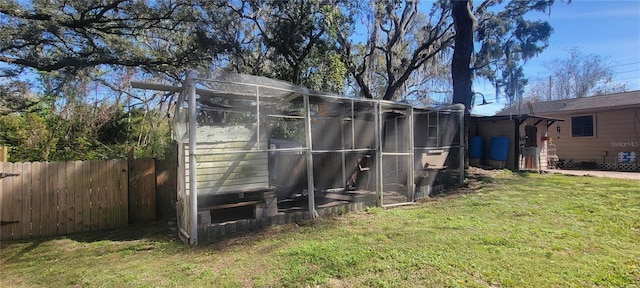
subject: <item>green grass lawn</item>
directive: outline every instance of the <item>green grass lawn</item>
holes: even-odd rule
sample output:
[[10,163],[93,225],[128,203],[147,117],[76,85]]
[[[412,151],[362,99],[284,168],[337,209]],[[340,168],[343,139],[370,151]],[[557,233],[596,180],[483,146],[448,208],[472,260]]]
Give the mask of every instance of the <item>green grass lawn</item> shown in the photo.
[[140,227],[97,234],[83,234],[21,242],[2,243],[1,260],[1,287],[46,287],[69,286],[126,287],[296,287],[300,286],[355,287],[491,287],[640,287],[640,183],[636,181],[589,177],[576,177],[557,175],[519,174],[503,171],[492,178],[481,178],[481,183],[457,193],[433,198],[415,205],[390,209],[372,208],[365,211],[299,223],[272,227],[260,232],[227,239],[216,244],[187,248],[163,229],[155,229],[156,233],[144,233],[146,228]]

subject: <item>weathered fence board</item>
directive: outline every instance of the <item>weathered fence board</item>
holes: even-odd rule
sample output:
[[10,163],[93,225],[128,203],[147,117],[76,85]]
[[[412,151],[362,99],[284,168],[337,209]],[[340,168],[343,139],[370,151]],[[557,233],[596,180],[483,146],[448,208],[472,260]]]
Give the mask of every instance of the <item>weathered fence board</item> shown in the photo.
[[98,163],[94,162],[90,162],[89,173],[90,176],[89,181],[89,185],[88,185],[90,193],[89,218],[89,230],[94,230],[92,231],[98,230],[98,222],[97,224],[98,216],[97,210],[98,202],[98,195],[100,186],[97,180],[98,174]]
[[[58,235],[80,232],[123,227],[128,225],[128,165],[126,160],[110,160],[106,161],[9,163],[0,162],[0,172],[7,176],[0,179],[0,214],[2,222],[0,239],[5,240],[25,239],[31,237]],[[142,159],[146,163],[150,161]]]
[[75,233],[75,221],[74,217],[75,213],[75,186],[74,175],[75,171],[73,162],[66,162],[65,165],[66,176],[65,179],[67,187],[67,193],[65,199],[65,205],[67,209],[65,216],[67,233]]
[[[32,194],[31,201],[31,236],[37,237],[42,234],[41,229],[41,223],[42,219],[41,214],[41,191],[36,191]],[[42,176],[43,167],[47,167],[42,165],[38,162],[34,162],[32,165],[32,171],[31,186],[34,187],[42,187],[41,183],[43,177]],[[35,188],[40,189],[42,188]]]
[[109,193],[106,193],[104,199],[105,200],[103,208],[104,229],[109,229],[113,228],[113,218],[114,202],[113,204],[114,187],[113,183],[114,179],[113,175],[114,171],[113,163],[109,163],[109,165],[106,170],[104,175],[106,179],[105,180],[105,185],[104,187],[106,191],[109,191]]
[[[83,185],[84,177],[73,177],[75,195],[74,200],[74,204],[75,210],[74,219],[75,231],[78,232],[83,231],[83,193],[84,195]],[[82,161],[73,161],[73,171],[72,175],[79,174],[83,174],[82,167]]]
[[155,165],[155,161],[152,159],[138,159],[129,163],[129,188],[131,189],[129,195],[129,219],[131,223],[142,223],[147,222],[156,218],[156,201],[155,188],[156,184]]
[[178,188],[177,178],[178,162],[178,148],[177,143],[173,143],[167,150],[165,153],[165,159],[155,161],[156,181],[156,214],[158,218],[176,217],[176,210],[174,205],[177,200],[177,196],[176,192]]
[[[2,222],[0,226],[0,236],[4,237],[4,235],[12,235],[12,228],[15,226],[10,224],[15,220],[12,218],[13,210],[13,206],[6,203],[14,204],[13,199],[11,191],[13,187],[13,181],[14,177],[8,176],[0,180],[0,184],[2,188],[0,192],[1,197],[0,201],[1,203],[0,208],[1,210],[0,215]],[[5,168],[10,164],[0,162],[0,171],[4,171],[9,169]]]
[[44,225],[48,228],[45,236],[52,235],[56,235],[58,232],[58,223],[57,218],[58,210],[57,212],[58,201],[57,196],[59,192],[61,187],[65,183],[61,183],[58,175],[59,171],[59,162],[52,162],[50,167],[51,183],[50,189],[46,195],[48,205],[46,207],[42,207],[47,209],[46,222]]
[[[128,174],[128,161],[120,161],[120,181],[117,181],[119,188],[120,194],[118,194],[118,202],[120,207],[119,212],[120,216],[118,218],[119,221],[117,223],[129,223],[128,208],[129,181]],[[121,224],[117,224],[117,226]]]
[[31,188],[31,163],[23,163],[22,166],[22,196],[20,204],[22,213],[22,217],[21,222],[23,223],[22,228],[22,232],[19,233],[24,237],[31,237]]
[[82,208],[83,213],[82,218],[83,227],[82,225],[82,231],[90,231],[91,229],[90,206],[91,208],[91,189],[90,191],[91,177],[90,162],[82,162],[81,168],[82,172],[81,175],[85,175],[82,180],[82,187],[80,191],[83,197]]

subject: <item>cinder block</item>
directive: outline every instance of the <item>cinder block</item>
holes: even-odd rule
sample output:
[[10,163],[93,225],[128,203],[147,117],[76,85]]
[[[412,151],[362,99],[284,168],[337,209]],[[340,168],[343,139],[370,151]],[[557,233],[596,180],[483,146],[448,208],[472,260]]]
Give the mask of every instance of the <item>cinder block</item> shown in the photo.
[[264,218],[265,217],[269,217],[277,215],[278,211],[277,206],[277,198],[275,193],[264,193],[263,198],[264,196],[264,203],[259,203],[255,205],[254,215],[256,219]]
[[205,210],[207,211],[202,211],[198,212],[198,216],[199,220],[198,223],[202,225],[210,225],[211,223],[211,214],[209,210]]

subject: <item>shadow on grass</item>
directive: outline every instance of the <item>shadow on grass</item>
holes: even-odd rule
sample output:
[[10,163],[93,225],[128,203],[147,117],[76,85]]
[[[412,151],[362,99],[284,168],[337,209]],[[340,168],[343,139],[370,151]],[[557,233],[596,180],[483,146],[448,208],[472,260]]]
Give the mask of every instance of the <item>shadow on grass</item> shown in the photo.
[[25,249],[31,250],[37,247],[39,244],[54,240],[67,239],[88,243],[108,240],[109,241],[132,241],[136,240],[169,241],[177,238],[177,233],[170,229],[169,220],[158,220],[152,222],[141,224],[133,224],[126,227],[95,231],[82,232],[64,235],[48,236],[17,240],[3,241],[2,246],[6,246],[14,244],[24,244],[31,243]]
[[317,233],[337,228],[341,223],[340,218],[343,214],[334,214],[324,216],[320,218],[298,220],[294,222],[257,228],[245,231],[241,231],[223,236],[211,243],[203,243],[193,248],[196,249],[203,249],[219,251],[238,245],[252,246],[252,244],[271,239],[277,238],[283,234],[287,234],[291,232],[298,233],[303,233],[311,231]]
[[[83,247],[64,240],[69,240],[79,243],[94,243],[103,241],[126,242],[125,245],[118,245],[112,247],[122,247],[122,251],[127,250],[135,251],[150,250],[154,250],[154,243],[161,243],[164,248],[163,244],[175,243],[180,241],[175,233],[170,229],[167,220],[161,220],[143,224],[129,225],[128,227],[97,231],[84,232],[65,235],[51,236],[11,241],[2,241],[2,264],[23,262],[28,261],[34,257],[46,257],[41,255],[49,254],[49,251],[55,251],[55,253],[64,253],[65,247]],[[87,253],[93,253],[96,248],[88,248],[91,247],[103,247],[101,246],[88,246],[80,249],[86,249]],[[172,244],[171,247],[180,247],[180,245],[175,246]]]
[[534,171],[530,171],[522,170],[520,171],[514,171],[513,174],[520,177],[526,178],[530,177],[530,175],[534,173],[537,174],[539,174],[538,173]]
[[[519,171],[515,171],[504,169],[481,169],[476,167],[467,171],[466,175],[465,184],[461,187],[453,187],[445,190],[438,194],[432,196],[431,198],[444,197],[455,197],[458,195],[477,193],[488,186],[503,185],[507,185],[506,182],[517,180],[519,178],[529,178],[535,174],[540,174],[536,171],[529,171],[525,170]],[[513,178],[510,180],[505,180],[505,179]]]
[[[7,263],[14,262],[19,259],[23,257],[26,254],[34,250],[38,247],[43,243],[50,240],[50,239],[43,238],[41,239],[32,240],[28,241],[27,240],[21,241],[14,241],[14,243],[30,243],[28,246],[21,249],[13,255],[7,259],[3,259],[0,263]],[[8,246],[4,243],[2,243],[2,246]]]
[[[104,241],[125,242],[137,241],[166,243],[173,242],[182,243],[174,219],[165,219],[142,224],[133,224],[126,227],[107,230],[92,231],[63,235],[42,237],[9,241],[2,241],[2,248],[10,248],[12,245],[15,249],[7,259],[2,259],[2,263],[16,261],[28,253],[36,249],[42,244],[52,241],[67,239],[83,243],[91,243]],[[250,244],[274,237],[284,232],[295,231],[322,231],[335,228],[339,225],[340,214],[336,214],[314,219],[304,220],[278,225],[270,225],[227,234],[210,243],[200,243],[191,249],[221,250],[225,248],[240,244]]]
[[137,240],[166,241],[177,239],[177,229],[170,227],[176,224],[170,225],[169,222],[173,221],[174,224],[176,220],[158,220],[141,224],[132,224],[125,227],[106,230],[95,231],[78,233],[66,235],[63,238],[71,239],[80,242],[95,242],[108,240],[109,241],[132,241]]

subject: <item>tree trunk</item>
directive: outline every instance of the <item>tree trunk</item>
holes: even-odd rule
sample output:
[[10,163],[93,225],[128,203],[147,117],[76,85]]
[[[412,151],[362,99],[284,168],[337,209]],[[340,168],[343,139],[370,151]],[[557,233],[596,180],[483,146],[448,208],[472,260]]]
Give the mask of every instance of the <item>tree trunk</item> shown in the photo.
[[469,109],[472,103],[473,98],[471,72],[470,64],[473,51],[473,34],[474,18],[471,9],[472,4],[470,0],[451,0],[452,6],[452,14],[454,22],[455,31],[454,46],[455,44],[452,60],[452,68],[451,66],[453,85],[453,104],[460,103],[466,105],[465,114],[469,114]]
[[465,106],[464,125],[464,139],[460,139],[461,143],[461,149],[465,149],[464,158],[464,168],[469,167],[468,154],[468,145],[470,117],[470,109],[473,100],[472,81],[470,64],[473,51],[473,32],[475,21],[472,12],[472,5],[471,0],[451,0],[452,4],[452,14],[454,22],[455,33],[454,44],[454,51],[452,59],[452,68],[451,66],[453,85],[453,104],[461,103]]

